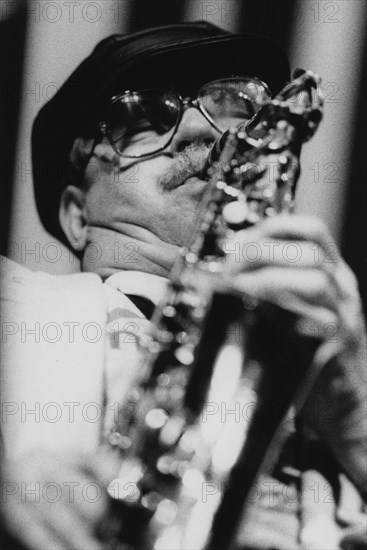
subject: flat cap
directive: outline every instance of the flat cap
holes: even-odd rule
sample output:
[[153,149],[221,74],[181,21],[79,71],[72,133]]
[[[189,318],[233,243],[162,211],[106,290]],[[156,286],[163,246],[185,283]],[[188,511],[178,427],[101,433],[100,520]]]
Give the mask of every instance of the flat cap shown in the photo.
[[257,35],[229,33],[207,22],[194,22],[157,27],[126,35],[113,35],[101,41],[87,58],[81,63],[48,103],[43,106],[35,120],[32,133],[32,157],[35,195],[38,212],[45,229],[63,242],[67,241],[59,223],[58,211],[61,194],[67,182],[66,175],[70,166],[69,156],[75,138],[79,136],[91,137],[97,135],[98,125],[104,106],[110,97],[117,93],[143,86],[161,86],[168,84],[180,86],[179,92],[184,95],[206,81],[233,75],[256,76],[266,82],[274,93],[278,92],[289,79],[289,63],[283,50],[271,40]]

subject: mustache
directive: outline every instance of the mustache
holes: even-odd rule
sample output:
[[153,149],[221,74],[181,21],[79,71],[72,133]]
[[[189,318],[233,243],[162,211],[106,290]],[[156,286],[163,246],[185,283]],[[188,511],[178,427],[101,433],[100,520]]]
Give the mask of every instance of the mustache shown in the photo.
[[159,179],[159,183],[164,190],[170,190],[182,185],[188,178],[196,176],[204,180],[204,170],[209,153],[213,146],[202,143],[190,143],[185,149],[174,156],[172,164],[165,174]]

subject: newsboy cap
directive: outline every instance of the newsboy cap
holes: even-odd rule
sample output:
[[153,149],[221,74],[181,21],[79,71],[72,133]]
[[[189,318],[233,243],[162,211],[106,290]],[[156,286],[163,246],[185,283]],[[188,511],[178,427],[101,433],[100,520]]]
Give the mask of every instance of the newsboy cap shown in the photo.
[[98,135],[98,117],[103,113],[103,107],[112,95],[139,86],[160,87],[167,84],[180,86],[179,92],[183,95],[184,89],[190,94],[190,86],[200,85],[206,81],[233,75],[255,76],[265,81],[273,92],[278,92],[289,79],[289,63],[283,50],[271,40],[257,35],[229,33],[207,22],[193,22],[157,27],[126,35],[113,35],[101,41],[87,58],[80,64],[54,96],[40,110],[34,122],[32,134],[32,156],[35,196],[39,216],[46,230],[66,244],[67,240],[60,226],[58,213],[61,194],[67,183],[66,175],[71,166],[69,156],[75,138],[79,136],[90,137]]

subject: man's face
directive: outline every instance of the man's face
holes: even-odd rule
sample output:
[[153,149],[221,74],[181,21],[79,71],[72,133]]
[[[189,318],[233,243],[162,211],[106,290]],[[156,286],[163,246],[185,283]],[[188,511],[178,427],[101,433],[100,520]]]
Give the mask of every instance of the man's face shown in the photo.
[[156,156],[135,160],[122,157],[117,154],[106,139],[96,146],[93,156],[86,171],[86,178],[89,185],[88,202],[89,223],[92,225],[101,224],[123,234],[127,224],[131,230],[150,232],[152,237],[171,244],[180,246],[193,225],[199,201],[207,184],[196,175],[202,171],[209,152],[214,142],[220,135],[196,108],[188,108],[184,113],[172,142],[165,150]]
[[[132,159],[121,156],[113,149],[106,137],[95,147],[85,173],[85,182],[86,186],[84,215],[86,223],[87,239],[86,244],[96,243],[105,250],[116,247],[122,242],[124,247],[129,241],[139,245],[151,262],[156,263],[162,268],[161,273],[166,272],[170,269],[179,249],[193,229],[199,204],[208,183],[201,178],[208,154],[221,132],[216,129],[196,107],[188,106],[184,111],[171,143],[162,151],[154,156]],[[226,128],[236,126],[243,118],[232,116],[225,120]],[[135,147],[134,154],[139,153],[139,149]],[[130,268],[126,265],[119,268]],[[143,270],[150,269],[145,266]]]

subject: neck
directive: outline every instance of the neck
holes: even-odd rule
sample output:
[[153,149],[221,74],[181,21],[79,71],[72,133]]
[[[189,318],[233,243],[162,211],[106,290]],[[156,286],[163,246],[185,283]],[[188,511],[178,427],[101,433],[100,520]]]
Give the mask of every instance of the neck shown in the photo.
[[168,276],[179,251],[179,247],[162,241],[143,228],[134,228],[133,237],[128,229],[124,227],[124,233],[107,228],[93,227],[88,233],[88,239],[82,259],[82,271],[96,273],[103,279],[123,270],[147,272],[164,277]]

